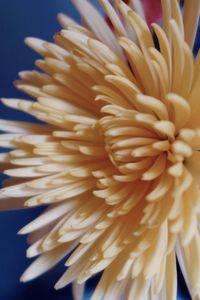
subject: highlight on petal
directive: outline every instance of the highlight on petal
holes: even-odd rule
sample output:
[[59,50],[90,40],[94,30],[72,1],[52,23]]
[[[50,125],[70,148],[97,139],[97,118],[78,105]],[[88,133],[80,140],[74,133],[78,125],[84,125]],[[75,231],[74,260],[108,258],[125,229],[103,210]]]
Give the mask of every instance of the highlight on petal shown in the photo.
[[[0,154],[0,171],[8,176],[0,192],[0,210],[47,206],[42,214],[21,229],[18,234],[28,234],[29,246],[26,257],[38,256],[21,277],[22,282],[34,279],[53,267],[65,257],[67,270],[54,286],[58,289],[72,283],[75,300],[82,300],[86,281],[101,271],[101,278],[90,299],[141,300],[147,299],[176,300],[177,282],[176,257],[180,266],[192,299],[198,299],[200,292],[200,234],[199,230],[200,198],[199,182],[200,178],[200,123],[199,119],[200,71],[200,54],[195,58],[192,51],[199,17],[199,0],[190,1],[185,0],[183,10],[178,0],[161,1],[154,7],[155,1],[98,0],[110,22],[110,26],[89,0],[72,0],[84,21],[82,25],[61,13],[58,18],[63,29],[54,36],[54,43],[31,37],[25,40],[26,44],[42,56],[35,64],[39,70],[19,72],[20,79],[15,82],[17,88],[33,99],[2,99],[2,104],[16,110],[20,110],[42,121],[41,125],[33,123],[0,120],[0,146],[11,150]],[[161,16],[161,22],[155,23],[156,16]],[[148,7],[156,14],[149,15]]]

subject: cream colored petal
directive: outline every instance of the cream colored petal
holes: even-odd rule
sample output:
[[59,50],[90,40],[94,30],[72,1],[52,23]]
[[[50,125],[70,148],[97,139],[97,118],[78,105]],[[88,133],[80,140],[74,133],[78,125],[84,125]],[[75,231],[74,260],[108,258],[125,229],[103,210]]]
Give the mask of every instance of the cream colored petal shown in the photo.
[[18,168],[14,169],[10,168],[10,169],[4,171],[4,174],[9,175],[7,176],[15,177],[28,178],[41,177],[45,175],[45,174],[39,171],[34,167],[28,167],[24,168]]
[[[176,94],[172,93],[166,95],[166,101],[171,104],[171,105],[173,108],[174,117],[172,119],[176,127],[177,132],[178,131],[183,128],[185,124],[187,124],[188,121],[191,115],[191,110],[190,105],[189,105],[187,100]],[[183,117],[184,114],[184,119]]]
[[187,44],[185,44],[184,47],[185,56],[183,74],[182,79],[182,83],[180,93],[180,95],[186,98],[188,97],[192,87],[192,85],[194,81],[194,69],[193,54]]
[[127,288],[126,289],[125,296],[125,300],[130,300],[134,299],[143,300],[146,298],[149,288],[150,284],[150,280],[145,280],[141,277],[143,276],[141,275],[134,280],[130,280],[130,281]]
[[172,14],[172,18],[175,20],[182,35],[184,36],[184,29],[183,22],[182,13],[180,9],[180,5],[179,1],[173,0],[171,0],[171,6]]
[[165,281],[166,287],[166,299],[176,300],[177,298],[177,277],[176,262],[176,258],[174,250],[172,253],[167,256],[166,271],[166,277]]
[[163,20],[163,24],[164,30],[169,40],[170,40],[170,27],[169,22],[171,18],[172,12],[171,4],[171,0],[167,1],[165,0],[161,0],[162,8],[163,17],[162,15]]
[[33,232],[53,222],[61,217],[67,213],[77,205],[76,201],[75,200],[72,202],[67,202],[49,209],[44,213],[37,218],[35,220],[28,224],[19,231],[19,234],[25,234]]
[[191,1],[187,0],[185,0],[184,3],[184,23],[185,37],[186,41],[191,48],[193,48],[194,43],[198,26],[199,17],[200,9],[200,1],[198,0],[194,0],[191,5]]
[[68,250],[69,246],[64,245],[42,255],[33,262],[24,273],[20,279],[21,282],[26,282],[32,280],[46,272],[53,267],[64,257],[68,254]]
[[118,46],[114,35],[109,27],[103,18],[95,8],[90,2],[86,0],[83,2],[79,0],[73,0],[73,2],[76,7],[79,11],[84,20],[91,30],[92,31],[94,32],[97,37],[117,53],[121,53]]
[[110,21],[111,21],[115,31],[116,31],[117,35],[122,36],[126,36],[126,32],[118,14],[117,14],[115,10],[108,0],[101,0],[99,1],[108,17],[109,17]]
[[69,16],[66,15],[62,13],[59,13],[57,16],[59,22],[63,28],[67,29],[69,24],[78,24],[76,21]]
[[164,172],[166,165],[166,158],[165,154],[163,154],[159,156],[158,157],[150,168],[142,175],[142,179],[145,180],[153,180],[158,177]]
[[30,189],[32,188],[27,187],[25,183],[21,183],[21,184],[14,185],[9,187],[4,187],[6,188],[1,189],[1,193],[6,196],[9,197],[17,198],[26,197],[34,195],[39,194],[39,191],[35,189]]
[[172,65],[172,61],[170,45],[168,38],[165,31],[157,24],[153,23],[152,26],[152,27],[154,30],[158,39],[160,49],[161,53],[163,56],[166,62],[168,70],[169,76],[169,89],[171,86],[171,79]]
[[[184,247],[184,251],[187,271],[190,283],[189,288],[192,298],[194,298],[199,295],[199,284],[200,260],[200,254],[199,256],[200,250],[200,240],[199,233],[200,232],[196,231],[196,234],[193,238],[190,243],[187,247]],[[190,258],[195,257],[195,260]]]
[[181,84],[180,80],[180,76],[182,76],[183,72],[184,62],[185,56],[184,58],[184,53],[183,49],[184,45],[184,41],[179,28],[177,24],[174,20],[170,20],[169,24],[171,33],[172,43],[172,92],[177,93],[180,89]]
[[199,127],[199,101],[198,101],[200,93],[200,83],[199,85],[200,79],[200,75],[198,72],[198,76],[196,79],[193,84],[193,86],[189,95],[189,103],[191,107],[191,116],[192,116],[189,121],[187,125],[190,129],[191,128]]
[[56,284],[55,287],[55,289],[59,289],[62,288],[72,282],[76,280],[81,271],[84,267],[85,264],[83,260],[77,264],[74,265],[69,268],[68,269],[59,280]]
[[200,174],[199,170],[200,166],[200,152],[198,151],[193,151],[193,155],[186,160],[186,166],[191,174],[192,174],[198,184],[200,183]]
[[25,39],[25,43],[31,48],[39,54],[46,57],[47,56],[51,57],[50,53],[49,52],[44,46],[45,41],[41,39],[30,37]]
[[[0,120],[0,130],[7,132],[16,133],[21,133],[25,134],[30,133],[40,132],[45,133],[43,132],[48,132],[51,130],[47,126],[35,124],[34,123],[22,122],[18,122],[7,120]],[[6,103],[6,102],[2,100],[5,105]],[[7,101],[11,101],[13,100],[9,100]],[[8,103],[9,105],[9,102]]]

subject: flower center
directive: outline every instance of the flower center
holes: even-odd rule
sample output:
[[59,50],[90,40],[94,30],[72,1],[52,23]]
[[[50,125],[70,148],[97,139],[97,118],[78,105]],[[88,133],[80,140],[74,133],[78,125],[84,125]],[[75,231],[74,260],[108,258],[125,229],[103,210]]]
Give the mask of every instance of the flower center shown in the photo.
[[104,130],[105,144],[105,148],[112,163],[123,176],[124,174],[124,181],[128,181],[140,179],[147,181],[156,179],[165,172],[167,172],[173,176],[181,176],[184,163],[190,158],[200,145],[200,130],[182,129],[177,133],[172,121],[158,121],[149,125],[151,120],[146,119],[145,122],[149,122],[147,127],[143,121],[144,114],[138,114],[137,117],[142,122],[135,122],[128,118],[123,118],[114,116],[103,118],[101,124]]

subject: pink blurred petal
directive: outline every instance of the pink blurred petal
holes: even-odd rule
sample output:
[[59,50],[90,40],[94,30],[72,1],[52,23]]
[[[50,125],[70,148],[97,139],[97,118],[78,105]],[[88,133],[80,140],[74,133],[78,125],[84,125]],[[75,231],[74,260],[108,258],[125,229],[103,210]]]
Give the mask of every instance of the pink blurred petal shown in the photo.
[[[142,3],[144,8],[146,19],[148,23],[149,24],[150,24],[157,21],[161,18],[162,11],[161,6],[161,0],[141,0]],[[123,0],[124,2],[128,4],[130,0]]]
[[145,14],[148,24],[150,24],[157,21],[161,18],[162,9],[161,8],[161,0],[141,0],[142,3],[144,8]]

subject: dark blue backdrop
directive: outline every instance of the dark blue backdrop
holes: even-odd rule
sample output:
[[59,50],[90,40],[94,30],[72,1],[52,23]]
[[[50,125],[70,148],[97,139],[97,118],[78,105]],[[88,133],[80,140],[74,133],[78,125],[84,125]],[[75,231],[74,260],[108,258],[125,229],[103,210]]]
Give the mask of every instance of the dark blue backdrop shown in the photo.
[[[12,82],[17,77],[17,73],[21,70],[33,69],[33,63],[37,56],[30,49],[25,46],[23,41],[25,36],[35,36],[50,40],[52,40],[52,35],[60,28],[56,20],[57,13],[62,11],[77,19],[78,15],[72,6],[69,0],[58,0],[54,1],[44,0],[0,0],[0,93],[0,97],[20,97],[19,92],[13,87]],[[60,291],[54,291],[53,286],[55,282],[65,269],[62,263],[49,273],[30,283],[26,284],[19,283],[19,278],[24,269],[29,265],[30,261],[25,258],[26,242],[25,238],[16,235],[18,230],[38,214],[36,209],[31,211],[22,211],[4,212],[0,214],[0,300],[42,300],[46,299],[51,300],[72,300],[71,288],[66,288]],[[0,108],[0,118],[31,120],[26,115],[12,110],[6,109],[1,105]],[[181,291],[179,294],[179,299],[189,299],[180,276]],[[89,299],[90,289],[94,284],[93,282],[88,285],[86,299]],[[96,0],[92,0],[95,4]]]

